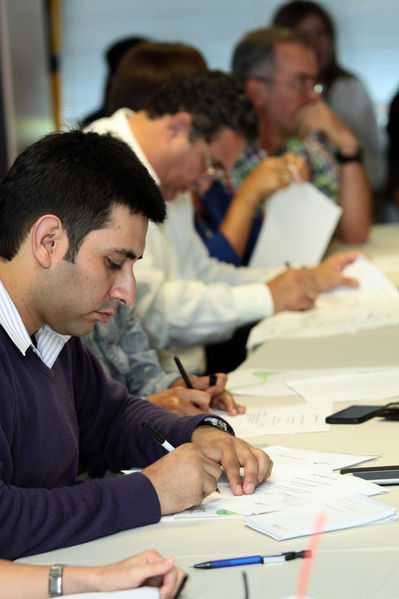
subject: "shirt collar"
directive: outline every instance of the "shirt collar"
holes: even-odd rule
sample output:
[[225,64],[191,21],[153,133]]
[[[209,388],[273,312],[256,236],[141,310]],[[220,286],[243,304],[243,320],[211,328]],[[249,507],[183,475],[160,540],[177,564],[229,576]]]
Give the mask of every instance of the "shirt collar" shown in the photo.
[[159,187],[160,185],[160,179],[137,141],[133,133],[129,123],[129,118],[135,114],[134,111],[127,108],[121,108],[114,113],[107,121],[111,124],[110,131],[113,132],[113,123],[115,126],[115,134],[132,148],[140,161],[147,169],[149,173]]
[[48,367],[51,368],[65,344],[71,337],[62,335],[55,332],[49,325],[45,325],[35,333],[37,348],[35,347],[15,306],[1,281],[0,282],[0,324],[4,329],[10,338],[24,356],[30,347]]

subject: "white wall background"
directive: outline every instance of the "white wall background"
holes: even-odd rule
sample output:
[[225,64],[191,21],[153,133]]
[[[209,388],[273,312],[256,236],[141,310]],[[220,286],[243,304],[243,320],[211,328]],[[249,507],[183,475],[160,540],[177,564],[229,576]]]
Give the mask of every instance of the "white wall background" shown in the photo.
[[[211,68],[229,69],[232,50],[236,42],[247,30],[267,25],[280,1],[272,0],[62,0],[63,34],[61,59],[63,96],[63,119],[69,122],[80,118],[100,106],[106,69],[103,54],[108,45],[122,37],[136,34],[150,37],[156,40],[187,42],[195,46],[203,53]],[[338,50],[342,64],[360,76],[366,83],[374,101],[383,127],[386,107],[399,85],[399,0],[332,0],[328,3],[321,2],[334,18],[338,33]]]

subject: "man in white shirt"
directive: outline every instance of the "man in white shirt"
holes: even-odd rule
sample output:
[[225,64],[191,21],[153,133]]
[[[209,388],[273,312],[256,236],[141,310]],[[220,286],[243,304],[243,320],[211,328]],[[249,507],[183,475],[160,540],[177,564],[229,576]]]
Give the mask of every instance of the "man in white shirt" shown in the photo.
[[355,281],[346,279],[341,273],[342,268],[355,258],[354,252],[330,258],[315,269],[288,269],[278,274],[264,269],[237,268],[211,259],[194,229],[191,196],[191,190],[198,186],[204,190],[218,171],[232,167],[248,141],[255,140],[257,133],[257,121],[253,106],[239,82],[232,76],[218,72],[190,74],[166,85],[154,96],[147,109],[134,113],[127,109],[118,110],[112,117],[94,122],[89,129],[102,133],[110,132],[124,140],[133,150],[159,185],[168,203],[168,218],[162,226],[149,228],[145,255],[136,269],[137,281],[137,309],[140,320],[149,337],[151,346],[159,350],[164,368],[170,370],[172,354],[179,353],[189,371],[198,373],[206,370],[204,345],[229,339],[237,329],[282,310],[299,310],[311,308],[319,292],[338,285],[356,285]]

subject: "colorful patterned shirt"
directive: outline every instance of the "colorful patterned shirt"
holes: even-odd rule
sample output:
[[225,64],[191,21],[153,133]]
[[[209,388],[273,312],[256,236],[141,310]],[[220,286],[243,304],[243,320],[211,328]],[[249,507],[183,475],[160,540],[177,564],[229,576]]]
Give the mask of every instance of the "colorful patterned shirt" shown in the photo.
[[[339,198],[340,178],[338,165],[329,150],[326,144],[322,141],[319,133],[316,132],[311,134],[303,141],[293,137],[287,139],[284,146],[276,153],[280,155],[287,151],[302,156],[306,163],[310,171],[310,181],[321,191],[338,204]],[[231,171],[230,172],[230,181],[225,183],[225,187],[231,184],[236,192],[247,175],[256,167],[258,163],[268,155],[266,151],[259,147],[248,147],[241,155]]]

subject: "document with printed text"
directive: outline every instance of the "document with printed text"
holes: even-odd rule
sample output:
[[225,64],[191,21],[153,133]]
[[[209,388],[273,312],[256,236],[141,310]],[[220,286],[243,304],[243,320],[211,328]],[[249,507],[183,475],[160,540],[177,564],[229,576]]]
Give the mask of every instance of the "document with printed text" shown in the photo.
[[252,328],[247,343],[247,348],[252,348],[270,339],[282,337],[298,338],[319,337],[349,333],[354,333],[358,330],[379,327],[399,325],[399,292],[396,288],[371,261],[360,255],[354,262],[346,267],[343,272],[348,276],[356,278],[359,282],[359,287],[355,289],[342,287],[320,294],[311,310],[300,312],[283,312],[262,320]]
[[284,434],[291,434],[328,431],[330,426],[325,422],[325,418],[332,412],[332,404],[326,403],[317,407],[305,404],[276,407],[270,407],[248,408],[245,414],[230,417],[223,412],[217,412],[226,420],[230,423],[238,437],[252,437],[261,435]]
[[305,450],[298,450],[297,455],[294,449],[277,446],[263,448],[273,460],[274,466],[271,477],[264,483],[259,486],[252,495],[234,496],[231,490],[226,477],[222,477],[217,483],[221,494],[214,493],[201,503],[201,505],[173,516],[173,519],[182,519],[224,517],[230,517],[238,514],[247,515],[287,510],[319,500],[330,499],[336,497],[347,497],[357,493],[369,496],[387,492],[382,487],[358,477],[341,475],[332,471],[333,468],[340,468],[376,457],[368,455],[343,454]]

